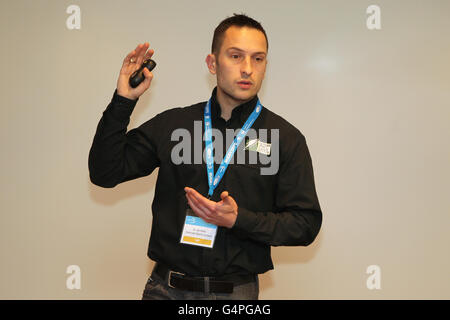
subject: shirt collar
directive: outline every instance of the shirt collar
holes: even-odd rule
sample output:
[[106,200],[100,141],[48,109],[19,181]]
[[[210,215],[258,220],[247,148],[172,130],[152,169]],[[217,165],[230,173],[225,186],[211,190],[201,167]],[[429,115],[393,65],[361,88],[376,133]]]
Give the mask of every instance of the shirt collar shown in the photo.
[[[257,94],[254,98],[247,102],[237,106],[232,110],[232,114],[230,120],[231,120],[237,117],[241,122],[245,122],[250,115],[254,109],[256,105],[258,100]],[[220,105],[217,99],[217,87],[215,87],[212,93],[211,98],[211,113],[212,119],[216,119],[221,118],[221,110]]]

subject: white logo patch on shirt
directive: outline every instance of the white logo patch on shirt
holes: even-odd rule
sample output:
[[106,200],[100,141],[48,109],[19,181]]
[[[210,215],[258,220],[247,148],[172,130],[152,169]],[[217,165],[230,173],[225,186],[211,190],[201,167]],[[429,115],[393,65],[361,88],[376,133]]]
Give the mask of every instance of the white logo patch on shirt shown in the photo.
[[252,139],[247,142],[244,148],[244,150],[255,151],[266,155],[270,155],[270,151],[271,145],[270,143],[263,142],[258,139]]

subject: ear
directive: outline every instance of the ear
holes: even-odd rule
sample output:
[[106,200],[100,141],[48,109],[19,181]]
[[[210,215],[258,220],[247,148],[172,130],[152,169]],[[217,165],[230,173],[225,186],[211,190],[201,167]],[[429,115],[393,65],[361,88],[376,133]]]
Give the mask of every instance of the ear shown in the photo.
[[205,61],[210,72],[210,73],[215,75],[216,73],[216,58],[214,54],[208,54],[208,55],[205,60]]

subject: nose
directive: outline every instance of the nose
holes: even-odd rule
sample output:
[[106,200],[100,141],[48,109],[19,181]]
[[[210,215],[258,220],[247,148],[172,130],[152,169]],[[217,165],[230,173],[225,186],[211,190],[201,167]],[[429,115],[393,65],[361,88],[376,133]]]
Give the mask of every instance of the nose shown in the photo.
[[251,57],[248,56],[243,59],[241,66],[241,72],[243,77],[247,77],[251,75],[252,73],[253,68],[252,64]]

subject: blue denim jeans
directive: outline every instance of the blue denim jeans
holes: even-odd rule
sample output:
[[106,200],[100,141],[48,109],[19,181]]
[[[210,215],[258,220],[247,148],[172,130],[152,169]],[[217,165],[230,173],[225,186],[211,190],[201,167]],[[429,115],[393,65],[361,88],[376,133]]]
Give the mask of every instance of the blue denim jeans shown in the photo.
[[231,294],[196,292],[187,291],[169,287],[167,282],[155,273],[152,273],[147,282],[143,293],[142,300],[258,300],[259,292],[259,280],[257,275],[255,275],[255,281],[241,285],[235,286]]

